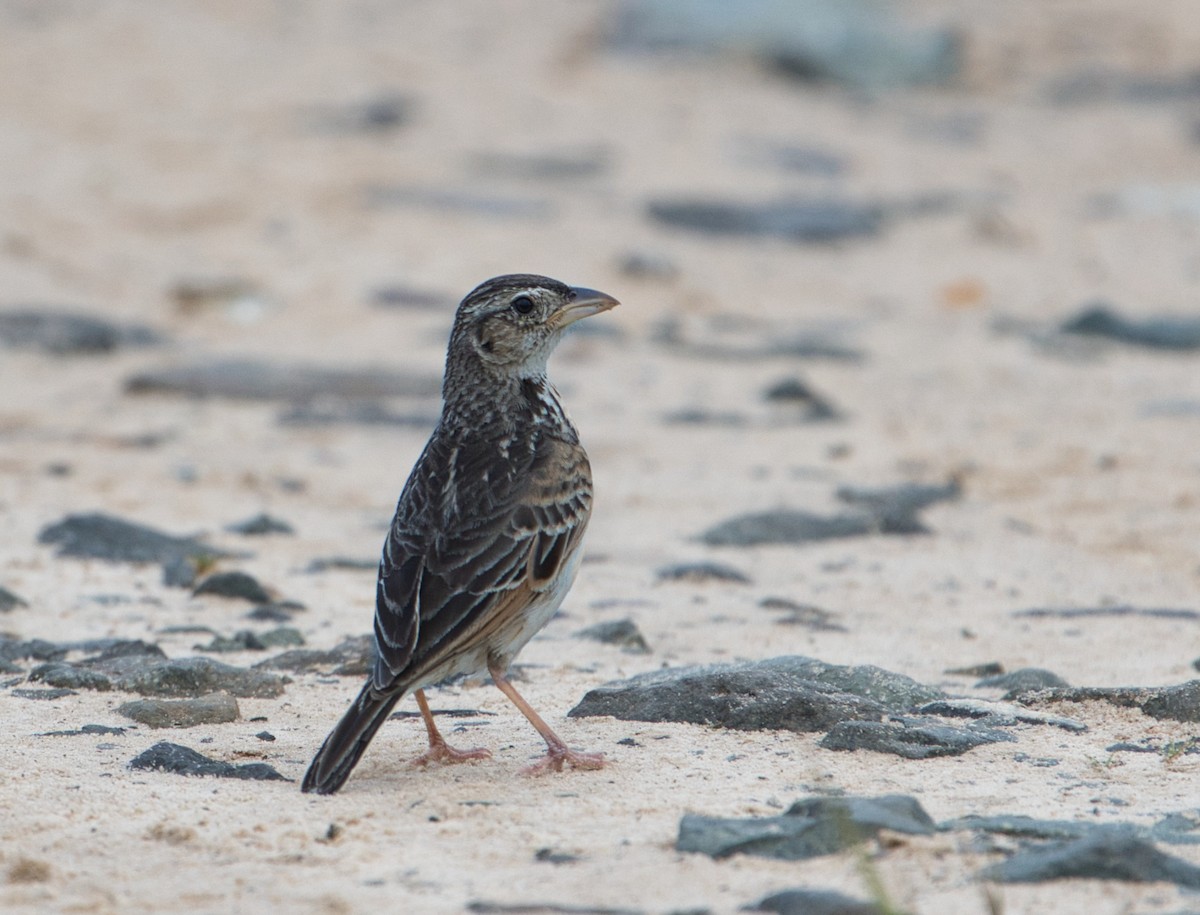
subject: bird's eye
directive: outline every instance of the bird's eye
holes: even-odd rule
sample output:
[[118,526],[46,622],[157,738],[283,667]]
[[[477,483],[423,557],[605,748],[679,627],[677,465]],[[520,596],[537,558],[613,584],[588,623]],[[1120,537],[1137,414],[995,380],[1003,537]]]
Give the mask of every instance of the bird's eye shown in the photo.
[[511,303],[513,310],[522,315],[527,315],[533,311],[534,307],[534,302],[528,295],[520,295],[513,299]]

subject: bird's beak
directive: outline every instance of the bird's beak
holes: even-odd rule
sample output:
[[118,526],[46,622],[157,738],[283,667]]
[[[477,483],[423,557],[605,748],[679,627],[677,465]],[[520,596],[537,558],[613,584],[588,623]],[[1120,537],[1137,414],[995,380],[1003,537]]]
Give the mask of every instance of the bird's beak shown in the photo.
[[551,319],[560,329],[582,319],[612,309],[619,304],[618,300],[602,292],[593,289],[582,287],[571,287],[572,299],[553,314]]

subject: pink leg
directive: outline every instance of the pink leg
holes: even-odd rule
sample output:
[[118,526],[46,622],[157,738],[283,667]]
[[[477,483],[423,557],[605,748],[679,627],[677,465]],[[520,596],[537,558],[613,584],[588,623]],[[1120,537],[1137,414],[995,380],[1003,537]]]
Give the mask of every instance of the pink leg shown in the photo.
[[603,753],[586,753],[570,749],[554,732],[517,691],[496,664],[489,662],[489,671],[496,685],[513,703],[539,732],[547,744],[547,753],[542,760],[522,770],[522,774],[530,776],[562,771],[564,763],[578,769],[593,770],[602,768],[606,763]]
[[412,761],[411,765],[421,767],[431,763],[453,764],[478,759],[487,759],[493,755],[487,748],[475,748],[468,750],[458,750],[448,745],[437,728],[423,690],[417,689],[414,694],[428,733],[429,751]]

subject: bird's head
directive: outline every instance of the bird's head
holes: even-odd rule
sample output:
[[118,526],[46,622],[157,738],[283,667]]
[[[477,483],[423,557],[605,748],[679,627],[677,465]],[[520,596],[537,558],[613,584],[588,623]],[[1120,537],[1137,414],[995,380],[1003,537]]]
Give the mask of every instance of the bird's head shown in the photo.
[[455,369],[467,369],[454,365],[456,361],[473,363],[490,373],[517,379],[542,377],[545,373],[547,360],[566,327],[580,319],[614,308],[619,302],[607,294],[591,289],[571,286],[544,276],[515,274],[496,277],[481,284],[466,296],[458,307],[451,336],[447,374],[448,384]]

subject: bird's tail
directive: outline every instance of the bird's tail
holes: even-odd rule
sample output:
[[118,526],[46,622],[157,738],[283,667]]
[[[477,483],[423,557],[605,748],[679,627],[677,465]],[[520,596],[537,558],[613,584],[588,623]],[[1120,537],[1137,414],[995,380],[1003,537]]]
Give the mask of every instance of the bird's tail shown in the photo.
[[381,695],[372,689],[372,684],[369,679],[357,698],[328,736],[316,754],[306,773],[302,783],[302,791],[306,793],[333,794],[344,784],[377,731],[387,719],[396,704],[404,694],[400,690]]

